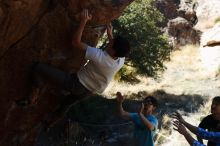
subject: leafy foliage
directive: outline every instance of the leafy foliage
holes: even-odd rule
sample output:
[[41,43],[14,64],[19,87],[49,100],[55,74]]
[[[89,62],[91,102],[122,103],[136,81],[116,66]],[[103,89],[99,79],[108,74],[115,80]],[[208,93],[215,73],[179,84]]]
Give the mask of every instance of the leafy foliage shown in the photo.
[[124,65],[115,76],[115,79],[119,81],[123,81],[131,84],[135,84],[140,83],[140,81],[137,77],[136,79],[136,70],[133,68],[129,66],[125,65]]
[[126,64],[136,68],[137,73],[142,74],[146,74],[149,76],[156,76],[159,71],[164,71],[165,67],[163,63],[164,61],[169,59],[170,53],[172,51],[172,47],[169,44],[165,36],[161,32],[159,28],[156,25],[163,20],[163,16],[152,4],[153,0],[137,0],[130,5],[125,11],[123,15],[117,20],[113,22],[114,29],[116,30],[115,34],[116,33],[125,37],[128,39],[132,48]]

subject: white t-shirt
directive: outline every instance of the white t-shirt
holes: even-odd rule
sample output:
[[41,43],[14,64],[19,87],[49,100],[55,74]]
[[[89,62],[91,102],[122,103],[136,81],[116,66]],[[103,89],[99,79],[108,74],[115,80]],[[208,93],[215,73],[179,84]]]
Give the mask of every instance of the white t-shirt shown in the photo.
[[92,92],[95,92],[102,93],[106,88],[112,79],[119,69],[123,66],[125,58],[119,58],[115,60],[105,51],[92,47],[88,46],[86,50],[86,52],[85,59],[90,61],[87,64],[81,68],[77,73],[78,78],[82,85]]

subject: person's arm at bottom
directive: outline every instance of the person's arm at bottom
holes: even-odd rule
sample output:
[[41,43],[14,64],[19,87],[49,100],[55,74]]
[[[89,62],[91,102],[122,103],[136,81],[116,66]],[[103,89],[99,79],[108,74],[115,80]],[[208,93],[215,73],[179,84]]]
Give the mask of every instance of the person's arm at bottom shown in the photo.
[[201,139],[198,135],[197,137],[197,139],[202,145],[203,143],[202,137]]
[[219,134],[214,132],[208,132],[205,130],[201,128],[199,128],[190,124],[191,123],[186,122],[178,112],[177,111],[174,115],[174,117],[178,122],[179,123],[183,124],[183,125],[193,133],[202,138],[208,140],[216,141],[217,140],[220,138],[220,132]]
[[187,128],[188,129],[193,133],[197,135],[198,130],[198,126],[197,128],[196,126],[192,125],[189,123],[185,121],[181,124],[184,124],[185,128],[186,126]]
[[174,121],[173,126],[174,124],[174,130],[178,131],[178,132],[184,136],[188,143],[192,146],[206,146],[201,143],[197,141],[189,134],[184,126],[178,121]]
[[188,132],[184,132],[186,133],[183,133],[183,135],[187,141],[191,146],[195,146],[193,145],[195,140]]
[[197,141],[187,132],[183,134],[188,143],[192,146],[206,146],[204,145],[198,141]]
[[193,145],[194,146],[206,146],[204,144],[199,142],[199,141],[194,140]]
[[[206,121],[207,121],[205,117],[198,126],[198,128],[208,129],[206,127],[207,124]],[[197,140],[201,143],[203,144],[203,139],[199,136],[197,136]]]
[[179,123],[183,124],[186,128],[190,130],[192,133],[197,134],[198,130],[198,127],[192,125],[184,120],[181,115],[177,112],[176,111],[174,115],[173,113],[173,118],[179,121]]
[[198,128],[197,136],[199,136],[204,139],[214,141],[219,141],[220,137],[220,132],[209,132],[201,128]]

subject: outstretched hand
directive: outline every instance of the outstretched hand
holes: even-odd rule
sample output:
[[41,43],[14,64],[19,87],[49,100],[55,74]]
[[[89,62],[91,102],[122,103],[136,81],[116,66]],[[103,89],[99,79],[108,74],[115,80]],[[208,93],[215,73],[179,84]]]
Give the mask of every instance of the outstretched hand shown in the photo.
[[139,110],[139,114],[143,114],[144,108],[144,103],[141,103],[141,106]]
[[182,124],[186,123],[185,122],[185,121],[182,117],[180,113],[176,112],[172,115],[173,118],[178,121]]
[[172,128],[180,133],[180,134],[184,135],[188,132],[187,131],[186,129],[180,121],[177,120],[173,122],[174,128]]
[[81,22],[87,23],[86,22],[92,19],[92,15],[90,13],[89,15],[88,9],[83,9],[80,15],[81,18]]
[[116,95],[116,100],[118,103],[122,103],[124,100],[124,98],[120,92],[117,92]]

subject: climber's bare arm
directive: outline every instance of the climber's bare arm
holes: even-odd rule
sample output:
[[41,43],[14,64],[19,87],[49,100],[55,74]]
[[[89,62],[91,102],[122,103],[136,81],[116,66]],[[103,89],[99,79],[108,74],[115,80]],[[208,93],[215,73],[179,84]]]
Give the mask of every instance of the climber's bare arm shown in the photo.
[[107,35],[110,43],[111,42],[113,41],[113,33],[112,35],[113,28],[111,24],[111,23],[107,25]]
[[76,49],[82,50],[85,51],[87,47],[87,46],[88,45],[81,41],[83,31],[85,26],[87,22],[88,21],[92,19],[92,15],[90,15],[87,9],[85,9],[81,12],[80,17],[80,19],[81,17],[80,22],[78,27],[74,33],[73,35],[72,42],[72,46]]

